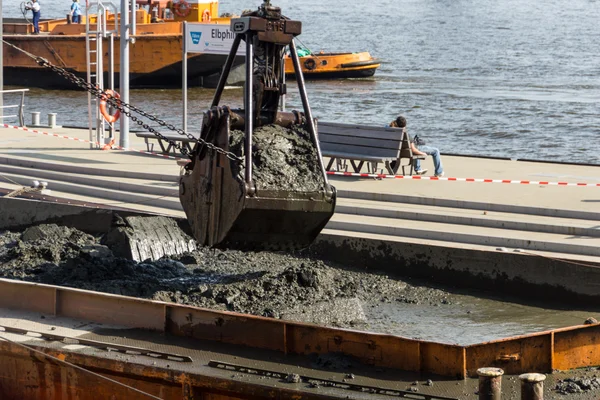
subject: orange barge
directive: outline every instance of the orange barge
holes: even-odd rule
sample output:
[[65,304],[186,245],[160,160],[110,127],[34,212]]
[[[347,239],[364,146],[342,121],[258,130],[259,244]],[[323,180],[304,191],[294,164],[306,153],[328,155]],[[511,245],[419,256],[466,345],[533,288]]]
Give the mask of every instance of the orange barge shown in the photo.
[[[214,1],[207,3],[193,3],[183,16],[165,11],[160,2],[153,3],[159,10],[171,19],[158,19],[142,8],[138,9],[136,15],[137,30],[134,43],[130,48],[130,86],[135,87],[169,87],[181,85],[182,62],[182,21],[190,21],[229,25],[230,17],[219,17],[218,2]],[[22,20],[6,19],[3,26],[4,40],[32,54],[46,58],[51,63],[66,69],[85,79],[87,70],[86,61],[86,23],[71,24],[65,19],[39,21],[40,35],[32,35],[32,26]],[[76,88],[72,84],[52,71],[37,65],[35,61],[21,52],[3,43],[4,49],[4,83],[10,85],[59,89]],[[189,54],[188,59],[188,81],[190,86],[202,86],[206,77],[219,73],[226,60],[226,55],[200,54]],[[115,81],[119,80],[119,45],[114,48],[115,72]],[[96,16],[90,16],[90,30],[96,30]],[[108,24],[110,29],[114,29],[114,15],[109,15]],[[244,57],[238,57],[233,65],[243,64]],[[105,53],[106,62],[104,72],[108,70],[109,54]],[[108,44],[103,47],[108,50]],[[149,4],[145,1],[141,4]]]

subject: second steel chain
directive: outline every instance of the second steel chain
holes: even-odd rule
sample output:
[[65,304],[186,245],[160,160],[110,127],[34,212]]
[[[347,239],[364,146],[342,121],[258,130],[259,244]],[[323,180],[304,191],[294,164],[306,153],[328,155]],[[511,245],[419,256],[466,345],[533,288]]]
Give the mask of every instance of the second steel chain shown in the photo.
[[35,61],[41,66],[51,69],[90,93],[100,99],[104,97],[107,103],[116,108],[123,114],[142,127],[168,143],[178,150],[184,155],[190,158],[193,157],[186,148],[169,139],[153,128],[136,116],[132,115],[132,111],[168,129],[176,132],[187,137],[193,142],[197,142],[216,152],[221,154],[233,161],[242,162],[242,158],[231,152],[226,151],[219,147],[201,138],[197,138],[181,129],[174,126],[157,117],[147,113],[140,109],[132,105],[110,96],[107,96],[105,92],[93,84],[60,67],[55,66],[45,59],[41,57],[35,57]]

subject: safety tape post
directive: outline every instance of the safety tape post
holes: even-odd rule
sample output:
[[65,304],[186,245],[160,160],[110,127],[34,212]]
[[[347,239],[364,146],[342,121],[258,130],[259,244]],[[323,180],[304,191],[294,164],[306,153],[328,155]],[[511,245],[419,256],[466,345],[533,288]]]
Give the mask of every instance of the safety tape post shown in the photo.
[[334,171],[327,171],[327,175],[350,177],[385,179],[427,180],[434,181],[449,181],[466,182],[489,183],[516,184],[554,186],[566,186],[589,187],[600,187],[600,183],[580,183],[558,182],[541,181],[519,180],[495,179],[464,178],[448,177],[430,177],[419,175],[411,176],[382,174],[364,173],[358,173]]
[[7,124],[0,124],[0,126],[7,128],[11,128],[19,130],[38,134],[76,141],[89,144],[93,144],[104,148],[107,146],[109,147],[105,149],[116,149],[126,151],[130,151],[148,155],[156,156],[164,158],[172,159],[178,161],[187,159],[157,153],[118,146],[111,144],[105,145],[98,142],[93,142],[89,140],[66,136],[48,132],[40,131],[33,129],[25,128]]

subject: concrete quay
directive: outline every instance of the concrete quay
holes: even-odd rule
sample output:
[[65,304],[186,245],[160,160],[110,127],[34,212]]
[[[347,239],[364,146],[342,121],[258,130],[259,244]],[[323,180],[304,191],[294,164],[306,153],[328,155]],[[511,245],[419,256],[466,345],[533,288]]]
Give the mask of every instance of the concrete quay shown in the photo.
[[[484,286],[506,290],[532,291],[542,296],[560,292],[566,297],[598,297],[600,284],[600,215],[597,211],[600,200],[600,187],[502,183],[491,183],[420,179],[379,179],[335,176],[330,178],[339,193],[336,213],[311,250],[317,255],[331,260],[420,277],[443,283]],[[9,128],[0,128],[0,188],[11,191],[30,184],[33,179],[47,181],[53,197],[81,203],[93,203],[179,217],[184,217],[177,195],[179,167],[174,160],[130,151],[90,149],[86,143]],[[600,184],[600,166],[564,164],[442,155],[447,177],[492,179],[516,181],[539,181]],[[88,139],[88,129],[57,128],[44,131],[82,140]],[[130,134],[131,148],[145,150],[144,141]],[[432,170],[431,161],[425,160],[424,167]]]

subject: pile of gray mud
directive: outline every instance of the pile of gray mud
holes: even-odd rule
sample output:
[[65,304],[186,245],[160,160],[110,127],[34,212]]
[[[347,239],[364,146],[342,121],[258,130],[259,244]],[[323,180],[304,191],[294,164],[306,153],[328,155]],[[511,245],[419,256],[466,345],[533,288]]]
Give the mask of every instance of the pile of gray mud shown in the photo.
[[568,378],[559,381],[556,385],[553,390],[561,395],[578,394],[589,392],[600,392],[600,378],[595,375],[589,377],[584,376]]
[[370,304],[401,302],[411,304],[434,302],[439,303],[447,293],[436,289],[416,287],[386,276],[357,270],[342,269],[323,261],[297,255],[269,252],[247,252],[202,248],[176,256],[164,257],[156,261],[137,262],[127,258],[115,256],[118,250],[104,244],[102,236],[96,237],[74,229],[50,224],[31,227],[21,232],[0,232],[0,277],[78,288],[122,295],[166,301],[203,307],[320,324],[329,326],[377,329],[366,324],[365,311]]
[[[309,133],[302,126],[297,125],[287,128],[276,125],[267,125],[259,127],[254,130],[252,139],[253,155],[253,177],[258,189],[286,189],[296,191],[313,191],[323,189],[324,180],[317,151],[313,144]],[[232,131],[230,135],[230,151],[239,156],[244,156],[244,133],[240,131]],[[239,169],[233,173],[243,173]]]

